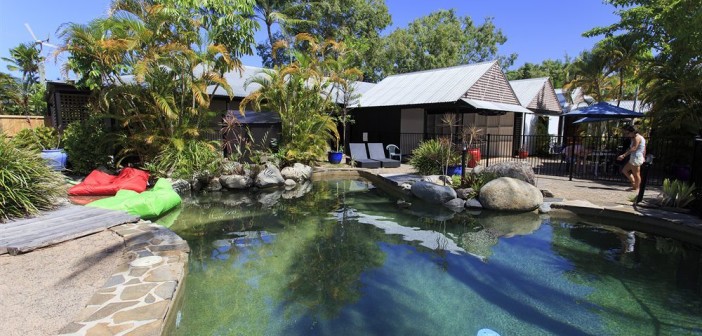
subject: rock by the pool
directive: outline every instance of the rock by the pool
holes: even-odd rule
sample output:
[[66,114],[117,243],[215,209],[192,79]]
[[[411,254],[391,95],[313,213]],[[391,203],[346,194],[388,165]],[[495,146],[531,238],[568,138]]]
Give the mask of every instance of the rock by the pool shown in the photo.
[[444,203],[444,206],[453,211],[458,213],[463,212],[466,201],[460,198],[456,198]]
[[440,185],[452,186],[452,179],[450,176],[444,175],[430,175],[422,177],[421,181],[429,182]]
[[468,200],[474,193],[474,192],[473,188],[458,188],[460,189],[456,189],[457,197],[461,199]]
[[221,175],[220,178],[220,183],[225,187],[229,189],[247,189],[253,185],[253,181],[250,177],[242,175]]
[[285,180],[281,174],[279,169],[275,165],[267,164],[265,168],[259,172],[255,180],[255,185],[260,188],[265,188],[277,186],[281,186],[284,184]]
[[519,211],[531,211],[537,209],[543,202],[543,196],[538,188],[528,183],[521,180],[509,177],[502,177],[489,182],[482,187],[479,193],[479,200],[484,208],[492,210]]
[[505,161],[486,167],[483,171],[487,173],[491,173],[495,174],[499,177],[509,177],[521,180],[535,186],[535,174],[532,168],[528,162],[516,161]]
[[281,174],[284,179],[291,179],[298,183],[302,181],[310,179],[313,171],[312,167],[300,163],[296,163],[292,166],[285,167],[281,170]]
[[422,181],[418,181],[412,185],[411,190],[412,194],[418,198],[428,203],[435,204],[443,204],[451,200],[456,198],[456,192],[452,187],[448,186],[443,186],[435,184],[430,182]]

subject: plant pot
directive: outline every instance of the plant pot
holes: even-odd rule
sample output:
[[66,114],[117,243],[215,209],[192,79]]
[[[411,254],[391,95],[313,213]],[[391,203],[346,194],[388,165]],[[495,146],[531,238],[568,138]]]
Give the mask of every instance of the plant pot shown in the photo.
[[335,152],[332,151],[328,152],[328,159],[329,163],[336,164],[338,164],[342,161],[343,157],[343,152]]
[[461,165],[455,165],[451,166],[448,166],[447,171],[447,175],[451,176],[456,175],[461,175],[462,173],[462,169]]
[[528,151],[524,150],[519,150],[518,152],[518,156],[520,159],[524,159],[528,157]]
[[481,159],[481,153],[480,148],[471,148],[473,149],[468,149],[468,153],[470,156],[469,162],[468,160],[467,165],[470,169],[476,167]]
[[67,158],[67,154],[61,149],[53,149],[49,150],[42,150],[41,157],[46,160],[49,166],[54,170],[60,171],[65,169],[66,162]]

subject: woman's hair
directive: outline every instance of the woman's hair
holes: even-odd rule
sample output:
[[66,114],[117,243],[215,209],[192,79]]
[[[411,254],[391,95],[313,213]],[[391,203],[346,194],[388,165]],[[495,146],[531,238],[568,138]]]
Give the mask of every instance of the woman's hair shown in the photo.
[[638,133],[638,130],[632,125],[627,125],[621,128],[623,129],[623,130],[634,133]]

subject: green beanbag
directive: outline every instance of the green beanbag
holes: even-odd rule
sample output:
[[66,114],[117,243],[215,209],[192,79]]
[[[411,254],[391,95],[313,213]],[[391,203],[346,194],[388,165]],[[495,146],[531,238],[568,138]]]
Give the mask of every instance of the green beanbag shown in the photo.
[[130,190],[119,190],[115,196],[95,201],[88,204],[85,206],[116,210],[123,210],[131,214],[140,216],[143,219],[151,219],[156,218],[164,214],[181,203],[181,198],[173,189],[171,183],[167,180],[160,178],[152,189],[140,193]]

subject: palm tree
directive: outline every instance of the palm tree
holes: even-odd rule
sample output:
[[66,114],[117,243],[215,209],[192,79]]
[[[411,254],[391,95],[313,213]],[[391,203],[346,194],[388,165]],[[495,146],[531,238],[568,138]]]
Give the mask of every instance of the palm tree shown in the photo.
[[307,34],[298,34],[295,39],[299,43],[304,42],[307,46],[305,51],[293,50],[294,60],[291,64],[263,70],[260,74],[248,80],[246,85],[257,84],[261,87],[243,99],[239,106],[242,114],[249,105],[258,112],[263,109],[276,112],[281,117],[282,131],[281,147],[286,159],[290,161],[309,162],[316,160],[325,153],[328,146],[328,140],[338,141],[339,135],[335,122],[329,112],[337,108],[331,92],[333,83],[324,76],[329,65],[326,61],[327,43],[318,43],[315,38]]
[[592,95],[598,102],[605,101],[613,96],[615,82],[611,75],[613,72],[609,58],[605,52],[601,48],[596,48],[591,51],[584,51],[571,65],[570,73],[575,77],[563,87],[567,90],[572,90],[579,87],[583,89],[584,93]]
[[148,0],[119,0],[114,3],[109,17],[93,21],[87,25],[67,24],[60,33],[65,45],[59,50],[70,54],[65,70],[74,72],[80,77],[78,84],[99,91],[98,105],[102,112],[118,118],[129,131],[123,134],[125,152],[134,151],[147,159],[160,149],[169,146],[183,148],[183,142],[199,138],[201,126],[209,125],[209,120],[215,115],[210,111],[211,93],[222,87],[232,98],[233,90],[223,77],[224,73],[241,69],[241,63],[237,56],[250,51],[255,23],[251,17],[253,10],[245,0],[226,0],[186,5],[180,2],[156,2]]
[[41,89],[37,87],[38,82],[38,75],[40,71],[41,63],[45,60],[40,54],[40,50],[35,43],[21,44],[14,48],[10,49],[10,58],[4,57],[1,59],[8,63],[7,68],[10,71],[15,71],[20,73],[21,77],[19,82],[19,86],[8,85],[12,83],[5,80],[3,86],[7,89],[12,87],[19,88],[18,95],[20,99],[16,101],[26,115],[32,114],[30,110],[30,97]]

